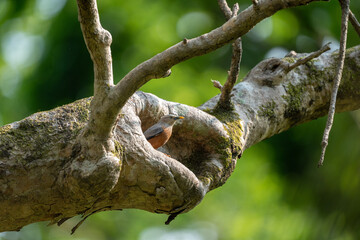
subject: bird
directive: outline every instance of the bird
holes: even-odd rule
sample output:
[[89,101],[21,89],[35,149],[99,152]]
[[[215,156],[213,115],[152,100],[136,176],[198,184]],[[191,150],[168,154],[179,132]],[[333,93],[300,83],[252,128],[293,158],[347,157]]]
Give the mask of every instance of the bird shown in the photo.
[[184,117],[182,116],[178,116],[171,114],[167,115],[162,116],[158,122],[149,128],[144,132],[144,134],[147,140],[152,146],[155,149],[157,149],[165,144],[170,138],[172,134],[172,128],[175,122],[180,119],[184,119]]

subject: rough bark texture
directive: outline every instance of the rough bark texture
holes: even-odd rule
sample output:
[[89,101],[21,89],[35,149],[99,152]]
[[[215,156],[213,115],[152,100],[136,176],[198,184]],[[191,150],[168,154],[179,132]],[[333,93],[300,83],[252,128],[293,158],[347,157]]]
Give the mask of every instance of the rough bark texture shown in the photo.
[[[83,154],[77,139],[88,121],[91,97],[45,112],[37,113],[25,119],[0,128],[0,231],[18,230],[29,223],[49,220],[53,222],[80,214],[88,214],[97,210],[111,210],[127,208],[137,208],[152,212],[169,214],[189,211],[199,203],[207,192],[224,184],[233,171],[237,159],[245,149],[262,140],[296,125],[315,119],[327,113],[336,66],[337,53],[327,53],[285,74],[281,70],[283,66],[294,62],[295,58],[269,59],[258,64],[233,91],[234,108],[231,112],[216,108],[219,95],[197,108],[162,100],[151,94],[138,92],[131,97],[122,110],[113,133],[114,139],[114,151],[96,162],[88,160]],[[338,92],[337,111],[350,111],[360,108],[360,45],[347,51],[342,83]],[[163,115],[173,113],[185,116],[183,120],[175,125],[172,138],[160,151],[154,150],[144,137],[142,131],[154,123]],[[161,152],[169,154],[170,158]]]

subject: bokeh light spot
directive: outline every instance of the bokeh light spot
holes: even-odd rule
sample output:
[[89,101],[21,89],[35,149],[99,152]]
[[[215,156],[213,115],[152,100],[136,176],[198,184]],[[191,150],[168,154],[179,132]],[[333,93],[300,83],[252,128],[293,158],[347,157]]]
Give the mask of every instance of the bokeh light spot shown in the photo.
[[290,52],[286,49],[281,47],[275,47],[271,49],[265,54],[265,58],[281,58],[285,57],[286,54]]
[[59,11],[61,11],[63,7],[64,7],[67,0],[37,0],[36,3],[36,9],[39,13],[40,15],[43,19],[47,19],[51,18],[56,15]]
[[298,20],[294,15],[294,14],[289,11],[281,11],[272,16],[273,26],[273,30],[270,39],[274,44],[284,44],[288,42],[290,40],[295,40],[295,39],[299,32],[299,24]]
[[41,57],[43,53],[44,47],[44,41],[42,37],[34,35],[29,35],[23,32],[18,31],[14,31],[6,34],[2,40],[1,44],[3,56],[4,60],[13,68],[24,67],[30,66],[38,61]]
[[257,41],[262,41],[269,37],[271,34],[273,30],[273,22],[271,18],[266,18],[255,26],[249,33],[248,36]]
[[192,12],[184,15],[178,20],[177,25],[177,33],[180,38],[192,38],[198,36],[211,30],[213,23],[213,21],[211,17],[207,14],[203,12]]

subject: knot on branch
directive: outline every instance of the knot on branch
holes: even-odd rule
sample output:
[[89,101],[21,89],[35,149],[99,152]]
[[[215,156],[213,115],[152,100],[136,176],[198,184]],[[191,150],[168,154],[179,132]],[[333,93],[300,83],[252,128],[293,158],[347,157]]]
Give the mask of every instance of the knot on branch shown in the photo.
[[100,41],[106,46],[110,46],[112,42],[112,36],[110,32],[104,29],[102,29],[101,38],[100,36]]
[[256,65],[246,77],[247,80],[255,82],[262,86],[266,86],[273,87],[279,85],[282,81],[283,77],[288,73],[299,66],[305,64],[313,59],[318,57],[326,51],[330,50],[329,43],[326,43],[322,48],[303,57],[299,57],[294,60],[294,57],[297,57],[296,53],[292,51],[283,59],[273,58],[267,59],[263,61]]
[[154,74],[150,77],[156,79],[169,77],[170,76],[172,72],[171,69],[166,69],[168,70],[161,70],[154,72]]
[[255,82],[260,85],[263,86],[273,87],[278,85],[282,82],[283,78],[287,73],[287,69],[289,68],[289,63],[287,62],[283,59],[274,58],[270,58],[265,60],[261,62],[253,68],[245,78],[244,80]]

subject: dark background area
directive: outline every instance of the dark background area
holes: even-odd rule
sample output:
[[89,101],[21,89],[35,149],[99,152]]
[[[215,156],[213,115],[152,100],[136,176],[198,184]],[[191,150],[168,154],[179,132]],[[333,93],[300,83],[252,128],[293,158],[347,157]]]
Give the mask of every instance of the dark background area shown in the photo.
[[[88,219],[77,231],[73,237],[68,234],[80,218],[71,219],[60,227],[53,226],[47,227],[45,222],[32,224],[18,232],[0,233],[0,239],[151,239],[188,239],[192,240],[207,239],[278,239],[360,239],[360,112],[336,114],[324,165],[320,170],[316,166],[320,154],[320,145],[326,119],[322,118],[302,125],[264,141],[248,149],[238,163],[233,175],[224,186],[209,193],[200,205],[189,213],[178,216],[170,226],[163,225],[167,216],[153,214],[138,210],[128,210],[96,214]],[[77,17],[76,1],[58,0],[0,0],[0,126],[18,120],[38,111],[43,111],[93,95],[93,66],[82,37]],[[104,28],[110,31],[113,37],[112,48],[115,82],[119,81],[124,75],[138,64],[185,38],[195,37],[223,24],[224,18],[215,0],[176,0],[150,1],[140,0],[126,1],[104,0],[98,2],[101,21]],[[331,40],[334,51],[338,47],[341,14],[338,2],[333,0],[329,2],[318,2],[302,7],[281,11],[260,23],[243,38],[243,56],[240,74],[241,78],[262,59],[273,56],[282,57],[291,50],[298,52],[312,52]],[[141,89],[167,100],[198,106],[217,94],[219,89],[212,87],[211,78],[224,83],[232,52],[228,45],[216,51],[174,66],[169,78],[152,80]],[[349,25],[348,47],[358,45],[360,41],[353,29]],[[360,1],[351,1],[351,10],[360,19]],[[240,9],[247,8],[252,1],[239,1]],[[236,1],[228,1],[232,5]]]

